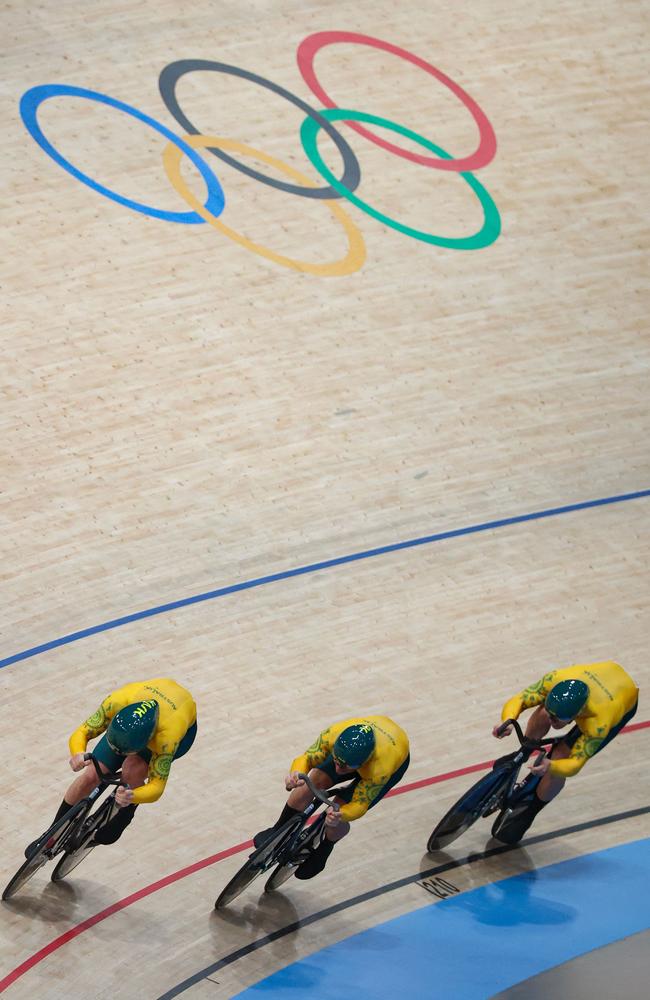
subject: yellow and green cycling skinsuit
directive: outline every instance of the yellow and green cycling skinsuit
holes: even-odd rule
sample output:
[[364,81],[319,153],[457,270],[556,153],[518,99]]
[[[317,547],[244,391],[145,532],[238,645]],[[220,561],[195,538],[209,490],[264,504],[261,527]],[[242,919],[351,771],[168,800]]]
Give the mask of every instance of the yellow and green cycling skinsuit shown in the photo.
[[[345,728],[354,725],[367,724],[372,727],[375,738],[375,747],[369,760],[355,771],[360,777],[349,803],[340,807],[340,818],[348,822],[360,818],[387,789],[388,783],[396,784],[401,775],[395,775],[401,768],[405,772],[409,756],[409,742],[406,733],[387,716],[369,715],[362,717],[355,717],[333,724],[323,731],[312,745],[291,763],[291,771],[305,772],[324,763],[332,752],[336,739]],[[396,781],[390,782],[394,775]]]
[[589,696],[587,702],[574,721],[579,732],[568,736],[577,735],[568,758],[552,760],[550,767],[550,774],[560,777],[573,776],[582,768],[588,759],[596,754],[608,740],[614,737],[626,720],[634,714],[638,700],[638,688],[622,667],[613,661],[604,661],[595,663],[575,665],[548,673],[539,681],[531,685],[509,700],[502,709],[502,719],[517,718],[522,711],[542,704],[553,686],[563,680],[581,680],[589,686]]
[[159,715],[155,732],[147,745],[150,755],[147,784],[133,789],[133,801],[137,804],[154,802],[159,799],[165,788],[172,761],[181,741],[196,721],[196,705],[190,693],[171,678],[157,678],[149,680],[127,684],[107,696],[99,707],[70,737],[69,746],[71,754],[85,752],[88,742],[104,732],[115,714],[127,705],[141,701],[156,700],[159,705]]

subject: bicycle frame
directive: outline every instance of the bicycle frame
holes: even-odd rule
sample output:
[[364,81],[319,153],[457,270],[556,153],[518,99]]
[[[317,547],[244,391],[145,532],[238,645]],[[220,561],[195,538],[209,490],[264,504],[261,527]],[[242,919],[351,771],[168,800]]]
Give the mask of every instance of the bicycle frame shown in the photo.
[[[564,736],[556,737],[545,737],[539,740],[527,737],[523,732],[517,720],[511,719],[506,721],[499,727],[498,732],[504,731],[509,725],[514,729],[520,743],[520,749],[495,760],[493,767],[493,771],[499,770],[500,765],[505,772],[510,772],[510,779],[504,790],[502,797],[504,802],[508,802],[516,785],[521,766],[528,761],[535,750],[541,751],[534,764],[539,764],[542,760],[550,755],[553,748],[564,740]],[[525,780],[532,786],[531,778],[537,777],[536,785],[542,777],[530,775]]]
[[[325,805],[339,811],[339,806],[331,798],[335,793],[330,790],[323,791],[314,785],[307,774],[299,773],[299,777],[304,782],[314,798],[299,815],[300,824],[296,824],[296,828],[289,838],[275,854],[271,856],[272,860],[268,861],[264,859],[262,870],[266,870],[274,864],[282,857],[288,859],[295,850],[302,835],[311,818],[321,805]],[[256,863],[259,857],[264,858],[265,846],[264,844],[250,855],[249,860],[252,864]],[[324,822],[325,812],[318,817],[315,822]]]
[[[479,780],[452,806],[435,827],[426,845],[429,851],[440,850],[458,837],[478,819],[487,816],[499,809],[508,808],[516,791],[520,769],[535,750],[541,751],[536,762],[542,761],[552,747],[564,741],[565,736],[553,738],[531,739],[525,736],[516,720],[508,719],[498,728],[497,733],[504,733],[509,726],[513,728],[519,740],[521,748],[494,761],[491,771]],[[531,793],[541,778],[531,775],[518,786],[522,789],[525,784]]]
[[[289,858],[297,846],[299,840],[309,822],[309,820],[322,804],[334,809],[334,811],[339,811],[339,805],[331,800],[335,792],[329,791],[329,795],[314,785],[307,774],[300,773],[301,778],[315,797],[313,801],[306,806],[301,815],[302,823],[296,829],[293,835],[278,855],[278,859],[282,856]],[[323,811],[311,825],[310,835],[316,825],[323,825],[327,811]]]
[[[82,830],[93,805],[104,790],[110,785],[125,785],[119,773],[103,773],[93,755],[89,753],[84,755],[84,760],[91,760],[100,783],[78,802],[70,807],[74,812],[66,821],[66,813],[48,828],[34,843],[35,847],[7,885],[2,895],[4,901],[13,895],[45,864],[59,854],[65,856],[78,848],[76,841],[77,834]],[[54,840],[49,848],[49,840]]]
[[293,867],[304,841],[318,832],[318,823],[322,829],[326,813],[321,813],[314,824],[307,829],[308,822],[320,805],[326,805],[338,811],[339,805],[330,799],[337,791],[328,788],[329,794],[315,786],[306,774],[298,773],[314,797],[304,810],[281,827],[273,831],[267,841],[253,851],[243,865],[226,885],[215,902],[215,909],[219,910],[231,902],[261,874],[273,867]]
[[85,760],[91,760],[96,772],[99,782],[97,786],[93,789],[85,797],[92,805],[103,792],[108,787],[112,785],[125,787],[129,787],[127,783],[122,780],[121,775],[121,771],[102,773],[99,763],[92,753],[87,753],[83,755]]

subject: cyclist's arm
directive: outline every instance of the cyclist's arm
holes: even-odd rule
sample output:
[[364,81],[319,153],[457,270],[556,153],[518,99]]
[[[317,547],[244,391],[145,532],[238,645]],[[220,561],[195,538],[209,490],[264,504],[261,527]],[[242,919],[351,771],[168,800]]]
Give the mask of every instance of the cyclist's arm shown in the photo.
[[594,755],[602,744],[605,737],[599,738],[582,733],[573,746],[569,757],[552,760],[549,769],[551,775],[559,777],[570,777],[578,773],[590,757]]
[[74,731],[69,739],[69,747],[71,755],[85,752],[89,741],[102,734],[108,727],[109,723],[121,706],[117,705],[112,694],[106,697],[97,710]]
[[303,773],[308,773],[310,769],[322,763],[327,758],[331,751],[334,741],[328,728],[321,733],[316,740],[303,754],[299,756],[292,762],[290,772],[299,771]]
[[341,805],[339,813],[340,819],[346,822],[350,822],[360,818],[365,814],[376,797],[382,790],[390,779],[390,775],[380,777],[378,781],[373,781],[366,779],[362,779],[357,785],[355,789],[350,803]]
[[174,755],[178,747],[178,743],[173,744],[164,744],[159,752],[153,751],[149,764],[147,783],[133,789],[133,802],[137,804],[150,803],[157,801],[162,795],[165,789]]
[[532,684],[506,702],[502,710],[501,717],[503,721],[510,718],[517,719],[522,711],[543,704],[549,691],[553,686],[556,671],[547,674],[540,680]]

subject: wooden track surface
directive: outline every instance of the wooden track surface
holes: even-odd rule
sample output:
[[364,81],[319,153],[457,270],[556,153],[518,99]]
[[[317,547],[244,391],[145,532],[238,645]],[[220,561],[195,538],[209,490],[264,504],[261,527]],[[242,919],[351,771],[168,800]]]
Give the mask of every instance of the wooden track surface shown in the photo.
[[[435,865],[423,852],[432,825],[472,778],[465,776],[395,796],[357,825],[321,877],[261,902],[254,887],[221,918],[212,911],[214,898],[243,858],[240,852],[177,880],[77,934],[78,925],[164,877],[246,841],[281,808],[285,768],[327,723],[359,711],[389,713],[412,737],[409,783],[488,760],[496,751],[489,732],[505,698],[552,667],[614,657],[644,686],[648,685],[648,496],[455,535],[329,567],[327,561],[420,538],[649,489],[647,138],[647,12],[641,2],[596,5],[584,1],[452,3],[216,3],[12,3],[3,5],[4,214],[2,380],[2,620],[0,624],[3,784],[0,823],[3,884],[17,867],[25,843],[45,827],[69,779],[66,738],[109,690],[131,679],[170,675],[191,689],[199,706],[199,736],[190,755],[175,765],[163,800],[142,809],[119,845],[95,852],[66,885],[51,885],[44,870],[0,914],[0,976],[10,997],[154,998],[260,937],[328,907]],[[349,248],[340,210],[362,242],[353,273],[329,277],[285,267],[206,225],[183,225],[137,213],[85,186],[45,155],[20,121],[20,95],[38,85],[66,84],[107,94],[183,135],[157,92],[160,70],[180,58],[219,61],[263,76],[320,109],[296,66],[296,47],[311,33],[334,29],[378,37],[420,56],[461,86],[479,104],[497,135],[496,157],[474,173],[499,208],[503,232],[489,247],[458,252],[408,237],[342,200],[326,204],[261,184],[198,148],[225,190],[224,225],[285,257],[314,264],[342,259]],[[442,82],[394,54],[346,41],[318,52],[315,71],[337,104],[406,125],[457,158],[471,155],[479,139],[471,114]],[[166,139],[140,119],[87,99],[59,96],[41,104],[37,121],[56,150],[99,184],[168,213],[189,211],[162,168]],[[299,143],[302,110],[249,80],[221,72],[194,72],[179,80],[178,101],[200,132],[246,145],[323,185]],[[408,227],[459,239],[482,228],[483,209],[464,177],[401,159],[335,121],[362,167],[358,197]],[[190,987],[189,998],[226,997],[303,954],[435,899],[415,882],[288,934]],[[639,790],[649,738],[644,728],[618,739],[536,822],[535,833],[550,832],[646,804]],[[461,889],[643,835],[647,818],[636,816],[463,866],[450,879]],[[147,617],[140,612],[274,574],[278,579]],[[487,829],[469,832],[452,856],[483,850]],[[282,181],[288,172],[246,152],[234,156]],[[185,156],[181,175],[201,202],[206,185]],[[318,146],[337,177],[342,161],[330,139]],[[135,620],[70,641],[58,641],[132,614]],[[424,148],[384,129],[381,136],[421,155]],[[643,693],[636,722],[649,718]]]

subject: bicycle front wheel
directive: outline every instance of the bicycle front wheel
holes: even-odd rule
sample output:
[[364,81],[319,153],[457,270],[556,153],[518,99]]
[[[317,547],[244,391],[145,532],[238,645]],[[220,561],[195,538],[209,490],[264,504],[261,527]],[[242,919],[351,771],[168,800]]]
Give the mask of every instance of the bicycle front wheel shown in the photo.
[[220,909],[232,902],[238,895],[262,873],[274,865],[282,850],[293,835],[300,826],[302,821],[298,818],[293,818],[276,831],[264,844],[250,855],[246,862],[225,887],[215,902],[215,909]]
[[39,852],[31,858],[25,861],[6,886],[2,894],[2,900],[8,900],[49,860],[47,856],[44,852]]
[[488,810],[492,810],[506,789],[510,780],[510,771],[502,769],[490,772],[473,785],[451,808],[433,830],[427,843],[427,851],[432,852],[444,848],[462,834]]
[[264,892],[271,892],[277,889],[289,879],[314,847],[315,843],[319,841],[323,829],[324,813],[321,813],[315,823],[301,832],[290,851],[278,852],[278,865],[265,885]]
[[215,903],[215,909],[221,909],[233,901],[249,885],[264,871],[264,868],[256,864],[249,858],[221,892]]
[[95,831],[108,820],[113,806],[113,799],[107,799],[95,812],[78,825],[73,834],[68,838],[66,851],[56,866],[51,876],[52,881],[57,882],[61,880],[82,862],[95,847],[94,836]]
[[2,894],[2,899],[6,900],[10,898],[46,863],[61,851],[65,849],[65,845],[87,813],[88,803],[83,800],[74,806],[60,819],[47,830],[37,842],[34,853],[24,862],[6,886]]

